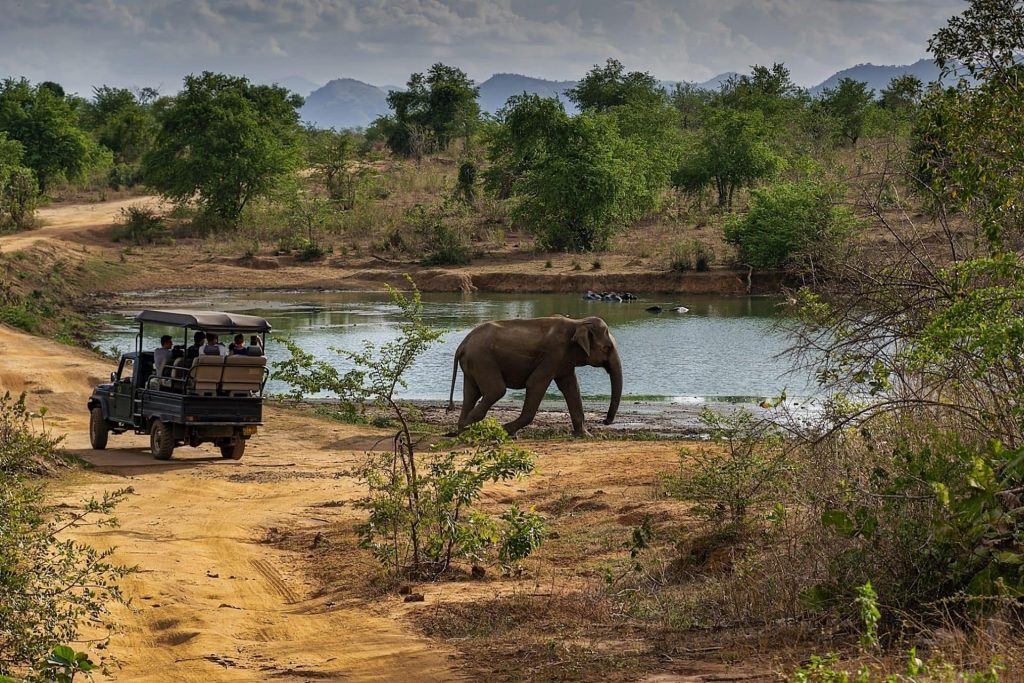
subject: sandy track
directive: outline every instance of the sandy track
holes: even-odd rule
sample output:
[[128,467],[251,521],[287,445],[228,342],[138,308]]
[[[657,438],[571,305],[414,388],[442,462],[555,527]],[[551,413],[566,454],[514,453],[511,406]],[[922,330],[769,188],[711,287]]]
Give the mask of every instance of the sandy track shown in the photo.
[[62,240],[91,245],[108,243],[109,227],[119,219],[121,209],[136,204],[151,206],[160,206],[160,199],[148,195],[110,202],[90,204],[62,204],[44,208],[37,213],[43,227],[36,229],[0,237],[0,248],[9,253],[27,248],[40,241]]
[[266,430],[253,440],[243,461],[223,461],[212,447],[179,449],[173,462],[157,462],[149,454],[146,436],[112,436],[109,450],[101,452],[89,449],[85,404],[92,381],[108,373],[111,365],[88,354],[0,327],[0,390],[29,390],[32,404],[49,406],[48,422],[55,431],[66,432],[68,450],[95,465],[91,472],[74,475],[61,488],[69,498],[80,498],[131,485],[136,493],[118,508],[119,528],[88,531],[80,535],[99,547],[118,546],[116,560],[141,568],[125,585],[132,607],[117,612],[124,631],[114,638],[109,651],[125,663],[115,678],[136,681],[233,681],[278,678],[300,680],[410,680],[449,680],[458,678],[447,650],[416,634],[402,622],[400,607],[382,608],[376,614],[354,606],[332,604],[314,597],[286,554],[260,542],[267,529],[305,525],[307,515],[336,518],[352,514],[342,509],[316,507],[326,501],[351,500],[358,494],[350,480],[333,476],[355,462],[361,451],[338,449],[346,443],[361,444],[365,438],[348,427],[311,422],[281,411],[269,411]]

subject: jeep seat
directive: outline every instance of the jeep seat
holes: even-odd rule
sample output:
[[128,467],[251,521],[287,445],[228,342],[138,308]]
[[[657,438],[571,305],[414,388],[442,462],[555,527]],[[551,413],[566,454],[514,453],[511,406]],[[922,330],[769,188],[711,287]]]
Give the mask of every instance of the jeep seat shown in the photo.
[[218,355],[203,355],[197,357],[193,363],[190,375],[190,391],[195,394],[207,396],[215,396],[225,368],[224,365],[225,357]]
[[265,374],[266,358],[253,356],[234,355],[226,357],[223,377],[220,388],[223,393],[233,396],[247,396],[253,393],[257,393],[261,390]]

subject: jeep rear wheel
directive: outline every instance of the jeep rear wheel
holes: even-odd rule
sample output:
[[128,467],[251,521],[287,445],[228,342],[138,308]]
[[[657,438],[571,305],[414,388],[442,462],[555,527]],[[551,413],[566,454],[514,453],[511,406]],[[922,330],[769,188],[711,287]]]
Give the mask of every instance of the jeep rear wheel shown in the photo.
[[101,407],[97,405],[90,410],[90,419],[89,430],[90,442],[93,449],[98,450],[103,450],[107,446],[110,429],[109,425],[103,416]]
[[221,456],[226,459],[232,459],[237,460],[241,459],[244,453],[246,444],[245,439],[238,439],[230,441],[222,442],[220,445]]
[[159,460],[169,460],[172,456],[175,446],[174,439],[167,426],[159,420],[155,420],[151,426],[150,435],[150,440],[151,450],[154,457]]

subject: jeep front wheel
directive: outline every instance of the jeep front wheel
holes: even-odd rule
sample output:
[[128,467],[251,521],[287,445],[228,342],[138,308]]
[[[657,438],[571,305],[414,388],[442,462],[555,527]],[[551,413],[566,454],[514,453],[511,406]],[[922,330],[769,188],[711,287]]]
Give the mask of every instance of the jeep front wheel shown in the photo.
[[169,460],[172,456],[175,447],[175,443],[172,435],[168,427],[159,420],[155,420],[151,426],[150,435],[150,440],[151,450],[155,458],[159,460]]
[[90,414],[89,435],[92,448],[96,450],[102,450],[106,448],[110,430],[109,425],[103,416],[101,407],[97,405],[91,409]]

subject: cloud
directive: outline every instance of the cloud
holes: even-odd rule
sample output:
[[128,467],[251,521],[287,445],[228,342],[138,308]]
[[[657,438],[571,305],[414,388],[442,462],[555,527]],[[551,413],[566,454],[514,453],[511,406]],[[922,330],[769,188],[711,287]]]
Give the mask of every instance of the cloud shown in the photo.
[[404,82],[409,73],[440,59],[461,67],[480,80],[497,71],[515,71],[553,78],[573,78],[610,56],[620,59],[631,69],[647,70],[664,79],[704,79],[724,71],[743,70],[756,63],[786,62],[798,82],[812,85],[837,70],[860,62],[908,63],[925,55],[928,37],[963,6],[959,0],[503,0],[78,0],[0,0],[0,73],[61,81],[83,93],[98,83],[177,86],[183,74],[208,69],[248,74],[259,81],[300,75],[318,82],[345,75],[379,83]]

